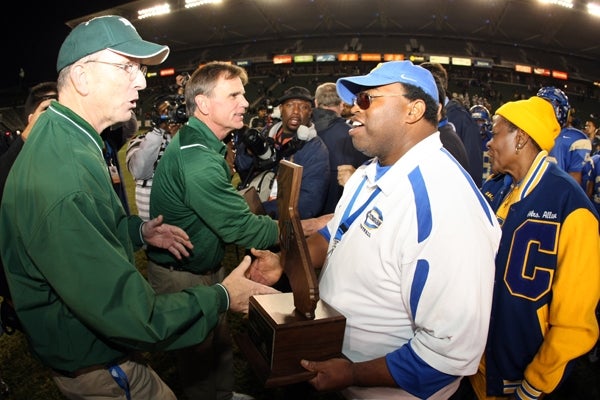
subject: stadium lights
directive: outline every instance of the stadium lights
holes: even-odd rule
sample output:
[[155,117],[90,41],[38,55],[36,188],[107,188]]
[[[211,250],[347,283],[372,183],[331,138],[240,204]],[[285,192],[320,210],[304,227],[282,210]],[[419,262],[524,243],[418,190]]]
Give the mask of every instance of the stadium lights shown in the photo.
[[138,10],[138,19],[142,19],[146,18],[160,15],[167,14],[171,12],[170,5],[167,3],[161,5],[155,6],[149,8]]
[[567,8],[573,8],[574,5],[572,0],[539,0],[539,2],[546,4],[553,4],[561,6]]
[[218,4],[222,2],[222,0],[185,0],[185,8],[190,8],[208,4]]
[[[139,20],[151,17],[167,14],[171,12],[171,7],[169,3],[164,3],[164,4],[138,10],[138,18]],[[217,4],[222,3],[222,0],[185,0],[185,7],[186,9],[203,5],[212,4]]]
[[587,6],[587,10],[589,14],[598,17],[600,17],[600,4],[598,3],[588,3]]

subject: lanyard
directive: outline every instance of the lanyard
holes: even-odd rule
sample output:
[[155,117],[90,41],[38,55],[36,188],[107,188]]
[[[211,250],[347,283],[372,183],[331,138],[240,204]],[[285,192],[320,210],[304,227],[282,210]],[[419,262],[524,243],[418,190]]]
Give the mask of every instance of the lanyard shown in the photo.
[[125,392],[127,400],[131,400],[131,396],[129,383],[127,375],[125,373],[117,363],[116,365],[110,366],[108,369],[111,375],[115,381]]
[[288,142],[292,139],[294,135],[293,134],[288,136],[283,132],[283,127],[281,127],[277,132],[274,138],[274,143],[277,149],[279,150]]
[[351,200],[345,210],[340,223],[337,229],[335,235],[335,239],[338,243],[354,221],[364,210],[367,206],[381,191],[380,187],[378,185],[377,187],[366,201],[366,202],[359,207],[355,212],[350,215],[350,212],[353,206],[367,179],[366,175],[363,180],[355,192]]

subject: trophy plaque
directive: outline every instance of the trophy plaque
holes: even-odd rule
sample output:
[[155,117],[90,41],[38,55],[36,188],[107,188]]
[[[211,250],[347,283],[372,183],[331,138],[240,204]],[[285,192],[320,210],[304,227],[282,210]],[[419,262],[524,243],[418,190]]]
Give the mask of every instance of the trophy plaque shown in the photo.
[[249,309],[246,333],[236,336],[237,343],[257,375],[267,388],[281,386],[308,380],[315,374],[306,370],[300,364],[300,359],[317,360],[324,360],[335,357],[342,357],[342,345],[346,321],[345,317],[319,298],[318,285],[316,274],[312,266],[308,249],[297,210],[302,172],[302,167],[289,161],[281,160],[278,172],[278,202],[281,257],[281,261],[292,288],[292,293],[284,293],[250,296]]

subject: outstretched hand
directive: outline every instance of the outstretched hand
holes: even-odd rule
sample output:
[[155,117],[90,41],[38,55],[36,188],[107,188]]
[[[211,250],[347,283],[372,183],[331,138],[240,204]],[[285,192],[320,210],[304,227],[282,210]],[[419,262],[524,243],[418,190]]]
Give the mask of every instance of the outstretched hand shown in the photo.
[[258,250],[253,248],[249,250],[255,258],[252,262],[250,267],[246,272],[246,277],[254,281],[270,286],[274,285],[281,277],[283,272],[283,268],[280,263],[280,259],[279,255],[267,250]]
[[334,214],[333,213],[327,214],[317,217],[305,219],[301,220],[302,229],[303,229],[304,236],[308,237],[315,233],[327,225],[327,224],[332,218]]
[[189,256],[188,249],[193,249],[193,246],[188,236],[184,230],[176,226],[163,223],[163,216],[159,214],[159,216],[142,224],[142,234],[143,238],[146,243],[159,248],[167,249],[178,259]]

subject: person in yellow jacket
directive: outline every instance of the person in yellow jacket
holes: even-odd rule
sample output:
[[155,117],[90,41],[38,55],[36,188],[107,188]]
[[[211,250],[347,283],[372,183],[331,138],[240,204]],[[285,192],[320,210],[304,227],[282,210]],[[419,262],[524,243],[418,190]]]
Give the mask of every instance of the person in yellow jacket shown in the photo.
[[496,272],[490,328],[485,352],[478,373],[470,378],[478,399],[511,398],[532,400],[553,392],[569,372],[569,364],[589,351],[596,342],[599,332],[595,313],[600,291],[600,240],[599,229],[598,214],[576,181],[549,159],[548,154],[560,129],[550,103],[538,97],[506,103],[497,110],[493,120],[493,135],[488,145],[493,175],[482,185],[482,191],[494,210],[502,228],[502,237],[496,259]]

